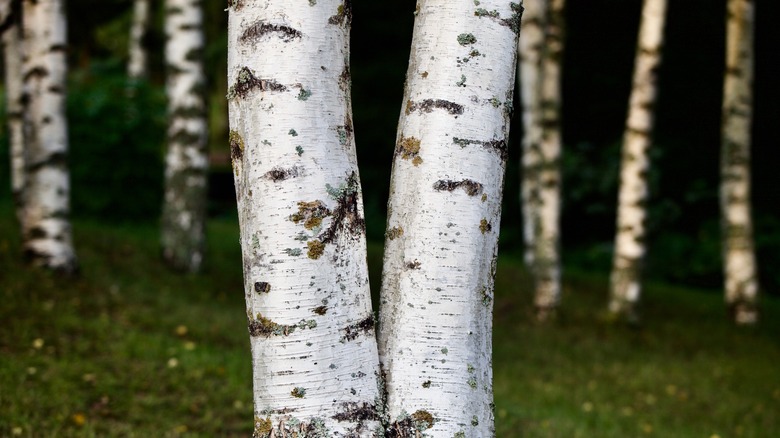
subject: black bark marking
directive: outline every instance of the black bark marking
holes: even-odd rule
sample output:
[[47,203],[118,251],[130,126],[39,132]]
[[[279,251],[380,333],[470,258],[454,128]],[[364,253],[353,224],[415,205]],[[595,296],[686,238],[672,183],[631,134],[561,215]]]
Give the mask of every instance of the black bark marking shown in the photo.
[[345,231],[349,234],[355,236],[363,234],[365,230],[365,222],[364,218],[360,216],[358,208],[358,182],[356,172],[352,172],[348,179],[344,188],[340,190],[337,200],[337,206],[332,213],[333,219],[331,225],[319,236],[319,240],[323,243],[332,243],[338,235]]
[[282,181],[299,176],[299,169],[296,167],[285,169],[280,167],[276,167],[264,174],[264,177],[273,181],[273,182],[277,182]]
[[370,316],[356,323],[350,325],[342,329],[345,332],[341,339],[342,342],[351,341],[355,339],[362,334],[369,334],[373,333],[374,328],[375,324],[374,316],[370,314]]
[[415,111],[419,110],[421,112],[430,113],[435,109],[441,109],[445,110],[452,115],[461,115],[464,111],[464,107],[461,105],[450,101],[439,99],[426,99],[420,102],[408,101],[407,102],[405,113],[408,115]]
[[239,38],[240,43],[256,42],[264,36],[271,34],[277,34],[278,38],[288,43],[294,39],[302,37],[302,33],[298,30],[285,25],[273,24],[265,22],[258,22],[248,27]]
[[389,438],[415,438],[419,436],[421,431],[431,428],[436,420],[428,411],[423,410],[419,410],[412,414],[398,419],[398,420],[388,425],[385,436]]
[[45,167],[58,167],[62,168],[66,167],[67,161],[67,153],[63,151],[59,151],[52,154],[42,160],[37,162],[29,163],[26,168],[28,172],[35,172]]
[[237,97],[245,98],[251,91],[258,88],[262,91],[280,92],[287,91],[287,87],[271,79],[260,79],[255,76],[248,67],[242,67],[239,71],[235,84],[231,86],[228,92],[227,98],[230,99]]
[[465,147],[472,144],[480,145],[486,149],[496,153],[502,160],[506,160],[508,157],[508,146],[505,139],[491,140],[484,141],[480,140],[465,139],[454,137],[452,142],[462,147]]
[[376,405],[371,404],[364,402],[360,404],[356,402],[346,402],[342,404],[342,410],[333,416],[332,418],[338,421],[342,421],[359,422],[369,420],[380,420]]
[[229,142],[231,159],[235,166],[235,161],[241,161],[245,147],[243,139],[237,131],[231,130],[229,134]]
[[342,25],[349,26],[352,21],[352,13],[351,0],[344,0],[343,4],[338,6],[337,13],[329,18],[328,23],[334,25]]
[[49,73],[47,69],[39,66],[40,67],[35,67],[28,71],[24,76],[23,81],[26,82],[33,78],[42,78],[47,77]]
[[232,7],[235,11],[237,11],[243,8],[245,0],[227,0],[227,7],[230,8]]
[[255,292],[260,293],[269,293],[271,289],[271,285],[269,283],[265,282],[255,282],[254,284],[254,288]]
[[421,264],[422,263],[417,260],[414,260],[414,261],[406,263],[406,268],[410,270],[416,270],[420,269]]
[[319,306],[312,309],[312,312],[316,314],[321,316],[326,314],[328,309],[328,307],[323,305],[324,306]]
[[481,194],[483,191],[483,186],[482,184],[472,180],[467,179],[462,181],[442,180],[437,181],[433,186],[434,190],[441,191],[447,191],[451,192],[461,187],[470,196],[475,196]]

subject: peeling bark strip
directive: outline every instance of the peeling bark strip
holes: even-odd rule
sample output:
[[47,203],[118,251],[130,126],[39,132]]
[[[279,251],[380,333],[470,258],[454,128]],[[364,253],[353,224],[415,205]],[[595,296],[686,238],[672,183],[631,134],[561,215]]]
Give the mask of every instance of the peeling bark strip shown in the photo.
[[430,113],[435,109],[442,109],[453,115],[459,115],[463,114],[464,108],[462,105],[452,102],[440,99],[426,99],[420,102],[407,101],[406,110],[407,115],[415,111]]
[[278,38],[285,42],[289,42],[295,39],[299,39],[302,37],[302,33],[298,30],[285,25],[266,23],[268,22],[259,22],[245,29],[239,39],[240,43],[255,43],[263,37],[272,34],[276,34]]
[[[24,187],[21,197],[21,222],[25,257],[34,265],[68,273],[74,272],[77,268],[77,260],[72,246],[71,229],[68,218],[70,185],[67,164],[68,143],[67,122],[65,112],[65,83],[67,71],[65,53],[59,49],[66,44],[66,22],[63,3],[59,0],[26,0],[21,3],[26,52],[22,67],[23,93],[20,100],[23,106],[25,142],[24,149],[18,163],[25,166],[22,178]],[[10,28],[4,38],[7,43],[8,34],[13,33]]]
[[[520,10],[504,0],[481,0],[477,6],[486,12],[475,14],[474,2],[446,2],[446,8],[440,0],[419,0],[393,165],[383,268],[379,330],[380,359],[386,379],[385,437],[494,437],[492,406],[491,331],[492,298],[493,284],[491,262],[496,253],[505,161],[495,157],[505,154],[503,142],[472,140],[477,132],[482,139],[507,139],[518,36],[495,18],[510,17]],[[416,167],[407,163],[418,156],[426,159]],[[463,55],[479,57],[479,62],[464,62]],[[441,192],[461,192],[452,196]]]
[[365,230],[350,105],[349,43],[350,3],[338,0],[238,2],[231,0],[228,31],[228,98],[231,144],[236,156],[234,176],[240,228],[248,323],[253,363],[253,381],[263,386],[254,387],[255,437],[370,437],[381,427],[376,407],[379,394],[375,377],[380,374],[375,336],[365,336],[359,323],[372,314],[366,257]]
[[433,186],[434,190],[441,191],[447,191],[451,192],[461,187],[469,196],[477,196],[483,192],[483,184],[471,180],[453,181],[451,180],[438,180]]
[[[166,63],[173,68],[168,71],[166,88],[169,118],[165,176],[165,193],[162,215],[161,239],[163,258],[171,268],[187,272],[196,272],[200,270],[205,254],[205,227],[208,162],[206,142],[208,137],[206,115],[205,90],[205,76],[203,68],[202,55],[205,42],[202,29],[202,13],[200,0],[166,0],[165,30],[168,39],[165,48]],[[232,130],[229,140],[233,162],[240,161],[244,146],[241,134]]]
[[647,214],[645,204],[648,194],[647,172],[650,164],[648,153],[651,143],[650,134],[654,126],[653,110],[657,93],[657,68],[660,64],[666,6],[666,0],[644,0],[633,82],[622,152],[615,246],[610,284],[610,295],[609,310],[617,317],[633,322],[637,317],[637,307],[641,294],[641,269],[646,250],[644,241],[645,235],[645,223]]
[[759,286],[753,237],[753,229],[750,198],[750,153],[753,93],[752,88],[754,55],[753,48],[755,3],[748,0],[728,0],[726,71],[724,82],[724,91],[721,157],[721,178],[720,199],[722,219],[722,237],[725,299],[732,318],[736,324],[755,324],[758,320],[758,302]]

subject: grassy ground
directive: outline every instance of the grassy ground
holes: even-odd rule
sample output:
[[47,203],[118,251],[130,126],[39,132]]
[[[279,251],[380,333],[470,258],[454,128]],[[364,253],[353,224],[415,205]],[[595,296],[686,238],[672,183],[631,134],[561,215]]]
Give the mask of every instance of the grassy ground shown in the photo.
[[[158,264],[157,230],[152,226],[113,226],[84,222],[75,223],[75,236],[82,267],[79,278],[67,279],[26,269],[18,260],[19,241],[9,208],[0,208],[0,437],[99,436],[250,436],[252,415],[249,358],[236,223],[225,218],[210,224],[210,263],[206,274],[188,277],[171,274]],[[758,329],[737,329],[727,324],[719,295],[658,285],[647,288],[643,328],[610,325],[601,318],[606,285],[604,277],[585,274],[566,275],[564,309],[555,325],[541,326],[531,323],[529,282],[518,258],[502,258],[497,279],[494,358],[497,437],[780,437],[780,320],[780,303],[775,299],[765,299],[763,322]],[[381,247],[371,246],[372,283],[377,287]]]

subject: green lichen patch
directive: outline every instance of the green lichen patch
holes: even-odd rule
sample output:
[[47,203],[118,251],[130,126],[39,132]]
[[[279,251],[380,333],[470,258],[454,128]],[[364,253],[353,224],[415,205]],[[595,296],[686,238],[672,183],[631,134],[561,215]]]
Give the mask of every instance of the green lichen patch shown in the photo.
[[291,396],[298,398],[304,398],[306,393],[306,389],[302,387],[295,387],[291,392]]
[[299,176],[299,167],[286,168],[276,167],[264,174],[265,178],[270,180],[274,182],[278,182],[282,181]]
[[279,24],[274,24],[263,21],[260,21],[247,27],[239,38],[239,42],[244,44],[257,42],[265,36],[274,35],[285,42],[289,42],[293,40],[302,38],[302,33],[298,30],[288,26]]
[[242,67],[237,74],[236,81],[229,89],[227,95],[227,99],[231,100],[237,98],[245,98],[252,91],[258,89],[261,91],[280,92],[286,91],[287,87],[270,79],[260,79],[255,76],[248,67]]
[[419,410],[409,416],[406,412],[402,412],[395,421],[387,425],[385,432],[385,437],[392,438],[418,438],[422,436],[422,432],[432,427],[436,421],[432,414],[424,410]]
[[461,87],[465,87],[466,81],[466,77],[465,75],[461,75],[461,79],[457,82],[456,81],[456,86]]
[[415,111],[430,113],[435,109],[442,109],[455,116],[463,114],[464,108],[462,105],[449,101],[441,99],[426,99],[417,103],[408,99],[405,111],[407,115],[408,115]]
[[269,438],[271,434],[272,430],[272,422],[270,417],[262,418],[255,416],[254,421],[254,425],[253,438]]
[[489,11],[487,9],[483,8],[477,8],[474,13],[474,15],[478,17],[482,17],[499,18],[500,14],[495,10]]
[[479,423],[478,419],[476,415],[473,415],[471,421],[471,425],[476,427],[477,425],[478,427]]
[[477,387],[477,382],[476,377],[471,376],[467,381],[468,386],[472,388],[472,389],[476,389]]
[[299,248],[286,248],[284,251],[287,255],[295,257],[299,256],[302,254],[302,250]]
[[346,126],[337,126],[336,130],[337,130],[338,137],[339,141],[339,144],[343,146],[347,145],[349,136]]
[[469,33],[462,33],[457,36],[457,40],[460,45],[464,46],[476,43],[477,41],[476,37],[473,34]]
[[440,180],[433,184],[433,189],[437,191],[447,191],[451,192],[457,189],[461,188],[470,196],[475,196],[483,193],[483,185],[473,180],[466,179],[460,181],[444,180]]
[[254,285],[254,289],[256,293],[269,293],[271,289],[271,285],[269,283],[265,282],[255,282]]
[[512,15],[508,18],[498,21],[501,25],[509,27],[516,35],[519,35],[521,26],[521,22],[522,14],[524,9],[521,3],[515,3],[513,2],[509,4],[512,11]]
[[298,136],[298,134],[296,130],[291,128],[288,132],[289,135],[294,137]]
[[324,305],[316,307],[311,311],[314,313],[321,316],[326,314],[328,310],[328,307]]
[[351,341],[357,338],[358,336],[371,334],[374,332],[375,322],[374,316],[370,314],[370,316],[362,320],[348,326],[342,329],[344,333],[341,338],[341,342]]
[[391,228],[386,231],[385,236],[388,240],[393,240],[402,236],[403,236],[404,232],[402,227],[400,227],[396,226]]
[[485,203],[488,198],[487,194],[484,194],[484,192],[481,198],[481,201]]
[[398,143],[396,149],[396,154],[400,154],[401,158],[405,160],[412,159],[412,163],[416,166],[420,164],[422,160],[419,156],[421,142],[422,141],[414,137],[403,137]]
[[486,234],[488,232],[492,230],[492,225],[486,218],[482,218],[480,222],[479,228],[482,234]]
[[336,14],[329,18],[328,23],[334,25],[341,25],[350,26],[352,19],[352,13],[351,0],[344,0],[344,2],[340,5],[337,8]]
[[249,334],[253,337],[269,337],[273,335],[287,335],[291,332],[285,328],[287,326],[280,325],[267,318],[263,317],[262,315],[258,314],[256,319],[249,320]]
[[304,152],[303,147],[299,145],[295,148],[298,155],[298,156],[302,156],[302,155]]
[[311,230],[321,226],[323,219],[331,215],[331,212],[322,201],[316,200],[318,201],[304,202],[298,202],[298,212],[290,216],[290,220],[297,224],[303,222],[304,228]]
[[234,165],[237,161],[240,162],[243,156],[245,145],[244,140],[238,132],[234,130],[229,130],[229,143],[230,149],[231,159]]
[[301,87],[298,95],[296,96],[298,100],[303,101],[307,101],[312,94],[312,92],[302,87]]
[[325,244],[319,240],[314,240],[307,242],[308,249],[307,256],[311,259],[317,260],[323,253],[325,248]]
[[356,423],[367,421],[376,421],[380,419],[377,409],[377,406],[365,402],[361,403],[353,402],[343,402],[340,411],[332,417],[334,419],[340,422],[345,421]]
[[466,438],[465,432],[463,431],[458,431],[460,432],[456,432],[453,436],[453,438]]
[[433,427],[434,421],[434,416],[427,411],[423,410],[419,410],[411,415],[415,428],[420,431]]

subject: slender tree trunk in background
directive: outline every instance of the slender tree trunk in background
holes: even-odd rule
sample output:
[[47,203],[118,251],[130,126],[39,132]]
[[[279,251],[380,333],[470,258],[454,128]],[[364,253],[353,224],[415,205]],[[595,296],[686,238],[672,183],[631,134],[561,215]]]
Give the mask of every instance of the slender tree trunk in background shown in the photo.
[[754,1],[750,0],[729,0],[727,24],[727,55],[724,90],[721,166],[721,185],[720,194],[723,230],[723,249],[725,288],[725,298],[736,324],[755,324],[758,318],[757,300],[759,289],[752,231],[750,195],[750,136],[752,105]]
[[146,77],[148,68],[147,55],[147,51],[144,45],[144,40],[148,31],[149,19],[149,0],[134,0],[133,14],[129,45],[129,52],[128,75],[131,79],[137,80]]
[[548,0],[535,0],[524,4],[522,30],[518,44],[518,83],[520,87],[519,94],[522,105],[522,112],[524,135],[522,142],[522,157],[521,204],[523,220],[524,258],[527,267],[533,272],[535,240],[538,228],[539,194],[537,181],[541,158],[541,146],[544,128],[542,117],[542,101],[543,55],[545,48],[545,38]]
[[349,38],[352,15],[349,2],[330,0],[303,2],[230,0],[229,4],[228,61],[230,144],[237,197],[254,381],[255,437],[310,436],[324,437],[381,436],[378,358],[367,271],[364,215],[355,149],[350,99]]
[[657,71],[661,61],[666,0],[644,0],[631,95],[623,144],[618,202],[617,227],[612,271],[610,281],[610,294],[609,311],[617,317],[632,321],[637,319],[636,308],[641,294],[641,267],[645,253],[645,242],[646,202],[648,194],[647,174],[649,167],[649,151],[654,123],[654,108],[657,92]]
[[69,174],[67,165],[68,143],[67,121],[65,111],[66,85],[66,20],[63,1],[58,0],[23,0],[23,24],[25,45],[23,67],[23,92],[26,153],[22,223],[24,253],[33,265],[69,273],[77,269],[77,259],[72,245],[71,228],[69,220]]
[[188,272],[200,271],[204,255],[208,164],[206,107],[205,100],[205,78],[203,63],[204,37],[202,29],[202,10],[199,0],[166,0],[166,27],[167,40],[165,51],[168,72],[167,89],[169,122],[165,177],[165,194],[162,217],[162,245],[163,257],[172,268]]
[[534,200],[534,237],[532,241],[532,269],[535,287],[534,302],[538,320],[543,321],[555,315],[561,295],[560,226],[561,202],[561,171],[560,167],[562,143],[561,128],[561,69],[563,60],[564,0],[549,0],[547,4],[547,22],[545,28],[545,46],[542,52],[541,103],[542,135],[535,164],[524,167],[535,179],[535,186],[537,193]]
[[403,106],[399,124],[390,191],[380,315],[380,358],[386,378],[388,427],[387,436],[485,437],[494,435],[491,347],[493,292],[499,223],[516,61],[517,39],[522,5],[503,1],[461,2],[422,0],[418,3]]
[[9,138],[10,165],[12,194],[15,204],[17,218],[21,224],[22,218],[22,202],[24,183],[25,166],[24,153],[24,128],[22,95],[23,91],[22,68],[22,53],[23,43],[21,29],[21,0],[7,0],[3,2],[2,25],[2,41],[4,57],[5,73],[6,108]]

